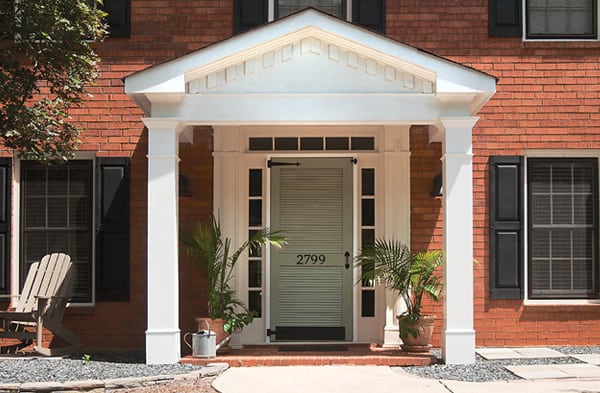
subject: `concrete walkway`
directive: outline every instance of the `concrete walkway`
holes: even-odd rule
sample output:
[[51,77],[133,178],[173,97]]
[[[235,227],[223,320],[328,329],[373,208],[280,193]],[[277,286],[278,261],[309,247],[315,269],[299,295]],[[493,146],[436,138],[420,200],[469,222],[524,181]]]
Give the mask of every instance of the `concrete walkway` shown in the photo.
[[213,387],[221,393],[373,393],[401,393],[405,392],[446,393],[494,393],[498,392],[523,393],[574,393],[579,392],[584,393],[600,392],[600,379],[581,379],[559,380],[498,382],[475,383],[426,379],[416,377],[404,372],[394,371],[388,367],[378,366],[299,366],[295,367],[263,367],[231,368],[215,380]]

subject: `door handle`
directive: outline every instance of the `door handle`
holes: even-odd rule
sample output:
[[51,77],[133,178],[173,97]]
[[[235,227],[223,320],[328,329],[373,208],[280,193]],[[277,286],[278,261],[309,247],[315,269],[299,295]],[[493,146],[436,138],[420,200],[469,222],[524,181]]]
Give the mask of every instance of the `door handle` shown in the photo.
[[347,250],[344,255],[346,259],[345,268],[348,269],[349,269],[350,266],[349,261],[350,254]]

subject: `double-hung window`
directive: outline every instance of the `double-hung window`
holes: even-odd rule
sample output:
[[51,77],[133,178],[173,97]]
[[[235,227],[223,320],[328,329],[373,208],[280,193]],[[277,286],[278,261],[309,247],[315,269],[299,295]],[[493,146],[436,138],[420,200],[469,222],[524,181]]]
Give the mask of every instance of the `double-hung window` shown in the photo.
[[23,281],[31,264],[39,260],[46,254],[54,252],[64,252],[70,255],[76,269],[76,282],[73,297],[73,302],[86,303],[92,302],[92,214],[93,210],[92,183],[92,160],[76,160],[60,165],[45,165],[32,161],[23,161],[21,168],[22,183],[21,196],[21,245],[20,276]]
[[529,39],[588,39],[597,37],[597,0],[525,0],[526,10],[526,37]]
[[549,298],[589,298],[598,297],[598,187],[597,168],[598,164],[596,159],[531,159],[527,160],[528,174],[528,289],[530,299]]
[[275,0],[276,18],[284,17],[302,9],[308,7],[313,7],[322,11],[340,18],[346,18],[346,0]]

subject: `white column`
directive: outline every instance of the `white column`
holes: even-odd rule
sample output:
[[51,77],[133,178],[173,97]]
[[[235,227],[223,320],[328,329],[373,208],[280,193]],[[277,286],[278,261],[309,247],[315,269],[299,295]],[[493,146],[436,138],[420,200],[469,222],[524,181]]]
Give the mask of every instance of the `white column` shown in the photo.
[[[401,126],[385,126],[385,133],[384,157],[385,165],[385,193],[384,198],[385,217],[383,237],[387,239],[397,239],[410,247],[410,124]],[[390,347],[399,346],[402,342],[399,336],[398,322],[396,317],[406,309],[405,305],[398,293],[386,290],[386,302],[384,336],[383,347]]]
[[462,118],[440,118],[440,128],[444,130],[443,145],[444,225],[444,307],[443,358],[447,364],[467,364],[475,362],[475,336],[473,316],[473,187],[472,164],[472,129],[479,117],[464,117]]
[[178,133],[183,125],[178,119],[158,118],[144,118],[143,122],[148,127],[148,179],[147,276],[147,307],[146,364],[168,364],[180,362],[180,355],[178,249]]
[[[248,203],[240,187],[240,183],[244,183],[240,180],[239,165],[240,156],[239,147],[239,127],[213,127],[213,155],[214,159],[213,190],[213,210],[215,215],[220,221],[222,236],[230,238],[234,249],[241,245],[243,240],[238,236],[242,223],[247,221],[247,217],[240,217],[240,203]],[[239,282],[244,279],[239,272],[241,263],[238,263],[234,278],[231,283],[238,299],[244,299],[247,295],[240,293],[239,288],[243,286]],[[233,334],[228,346],[234,349],[238,349],[242,347],[240,334]]]

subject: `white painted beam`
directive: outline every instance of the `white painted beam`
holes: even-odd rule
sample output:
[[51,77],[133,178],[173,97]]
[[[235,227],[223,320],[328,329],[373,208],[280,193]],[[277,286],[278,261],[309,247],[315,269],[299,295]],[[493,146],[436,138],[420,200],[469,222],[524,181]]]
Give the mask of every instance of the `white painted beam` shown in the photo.
[[444,307],[443,358],[447,364],[469,364],[475,362],[475,336],[473,316],[473,187],[472,164],[472,129],[479,117],[464,117],[462,118],[441,118],[439,127],[444,131],[443,141],[444,217]]
[[422,124],[434,124],[443,113],[442,108],[433,94],[252,94],[209,94],[187,95],[178,103],[160,103],[152,106],[152,115],[158,117],[176,117],[182,119],[188,124],[292,124],[395,124],[399,123]]
[[177,119],[166,119],[144,118],[143,122],[148,127],[148,187],[147,294],[146,364],[171,364],[179,362],[180,354],[179,303],[178,248],[178,134],[183,124]]

